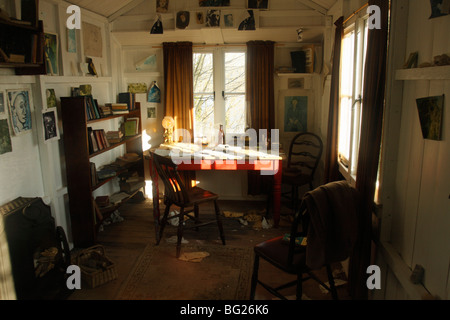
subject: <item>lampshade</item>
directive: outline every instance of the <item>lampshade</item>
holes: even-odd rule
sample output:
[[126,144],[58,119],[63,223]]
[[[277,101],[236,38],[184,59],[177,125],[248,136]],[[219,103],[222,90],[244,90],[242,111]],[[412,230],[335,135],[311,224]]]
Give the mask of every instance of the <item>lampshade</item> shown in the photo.
[[174,120],[173,118],[169,116],[165,116],[162,121],[162,125],[165,129],[172,128],[173,128],[175,123],[174,124]]

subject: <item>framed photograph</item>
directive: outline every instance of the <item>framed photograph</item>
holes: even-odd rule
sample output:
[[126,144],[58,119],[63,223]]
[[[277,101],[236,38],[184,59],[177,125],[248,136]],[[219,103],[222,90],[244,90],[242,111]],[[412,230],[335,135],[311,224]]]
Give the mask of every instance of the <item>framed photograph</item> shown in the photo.
[[287,90],[283,90],[279,92],[279,98],[277,118],[277,125],[280,130],[280,133],[293,134],[300,132],[311,131],[314,123],[313,94],[311,90],[299,89],[289,89]]
[[200,25],[203,25],[204,23],[204,13],[200,11],[198,12],[196,12],[196,23]]
[[42,111],[43,131],[44,140],[46,143],[50,141],[57,140],[59,139],[59,133],[57,125],[57,118],[56,109],[52,108],[54,109],[47,109]]
[[8,120],[6,119],[0,119],[0,155],[5,153],[12,152],[12,146],[10,133],[9,129]]
[[223,27],[228,28],[233,28],[234,26],[234,17],[233,12],[227,11],[222,10],[222,15]]
[[5,103],[4,92],[5,91],[0,91],[0,116],[4,115],[6,111]]
[[47,73],[48,74],[54,75],[58,75],[59,73],[58,60],[58,39],[56,34],[49,33],[45,33],[44,36],[44,55]]
[[150,119],[156,119],[156,107],[148,107],[147,110],[147,118]]
[[261,9],[265,10],[268,9],[268,0],[248,0],[247,7],[249,9]]
[[442,130],[444,99],[444,95],[439,96],[435,96],[416,99],[420,123],[423,136],[424,139],[437,140],[441,140],[442,136]]
[[12,90],[7,90],[7,102],[8,104],[12,128],[15,135],[19,135],[28,131],[32,130],[31,110],[32,100],[31,95],[31,91],[28,89],[16,89]]

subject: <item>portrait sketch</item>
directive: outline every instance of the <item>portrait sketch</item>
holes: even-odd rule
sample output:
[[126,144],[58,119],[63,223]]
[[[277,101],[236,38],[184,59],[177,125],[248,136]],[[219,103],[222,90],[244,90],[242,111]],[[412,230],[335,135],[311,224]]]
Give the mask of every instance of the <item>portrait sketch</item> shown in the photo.
[[168,11],[169,0],[157,0],[156,3],[156,12],[163,13],[167,13]]
[[284,103],[285,112],[284,123],[284,132],[298,132],[307,131],[307,118],[308,96],[285,96]]
[[230,0],[199,0],[199,6],[202,7],[215,7],[230,6]]
[[216,27],[220,26],[220,10],[208,10],[206,16],[206,26],[209,27]]
[[55,91],[54,89],[46,89],[47,109],[48,108],[55,108],[57,107],[57,103]]
[[268,9],[268,0],[248,0],[248,8],[251,9]]
[[152,119],[156,118],[156,108],[154,107],[148,107],[147,110],[147,118]]
[[443,111],[444,101],[444,95],[440,96],[437,96],[421,98],[416,100],[421,128],[424,139],[437,140],[441,140],[442,126]]
[[28,131],[32,129],[31,112],[31,92],[27,89],[17,89],[15,90],[7,90],[7,99],[11,121],[11,125],[13,129],[14,134],[18,135]]
[[42,116],[43,121],[44,139],[45,142],[53,140],[58,140],[59,138],[59,133],[57,127],[57,122],[56,109],[52,109],[50,110],[43,110]]

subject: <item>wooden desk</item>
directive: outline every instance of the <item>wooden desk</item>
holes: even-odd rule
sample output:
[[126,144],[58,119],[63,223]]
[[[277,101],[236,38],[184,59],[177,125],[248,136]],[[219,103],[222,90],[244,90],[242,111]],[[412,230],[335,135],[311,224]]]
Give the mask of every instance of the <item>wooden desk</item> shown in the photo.
[[[256,170],[261,172],[261,175],[273,175],[273,212],[274,226],[278,227],[280,216],[282,164],[282,157],[275,152],[272,154],[270,150],[266,152],[257,150],[234,147],[220,146],[213,148],[209,148],[198,145],[182,143],[176,143],[169,145],[164,144],[157,148],[150,150],[161,155],[171,157],[174,162],[178,164],[178,170]],[[156,170],[152,165],[151,153],[147,155],[150,166],[150,173],[152,181],[154,218],[156,231],[158,233],[160,218],[158,183],[158,176]]]

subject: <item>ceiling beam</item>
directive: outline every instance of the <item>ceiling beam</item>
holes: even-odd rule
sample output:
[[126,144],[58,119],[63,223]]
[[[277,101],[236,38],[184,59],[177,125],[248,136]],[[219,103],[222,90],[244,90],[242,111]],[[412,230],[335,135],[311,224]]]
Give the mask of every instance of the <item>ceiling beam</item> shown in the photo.
[[310,8],[315,10],[323,15],[326,15],[327,13],[327,9],[319,5],[313,1],[311,0],[298,0],[296,1]]
[[110,23],[112,22],[120,16],[130,11],[145,1],[146,0],[133,0],[119,10],[114,13],[107,18]]

